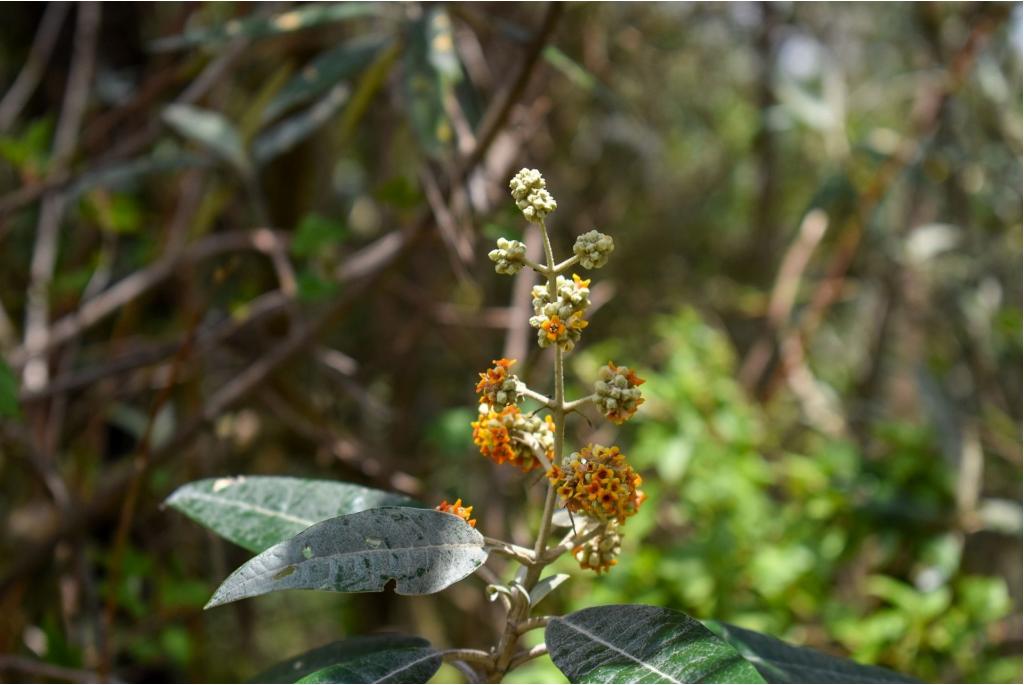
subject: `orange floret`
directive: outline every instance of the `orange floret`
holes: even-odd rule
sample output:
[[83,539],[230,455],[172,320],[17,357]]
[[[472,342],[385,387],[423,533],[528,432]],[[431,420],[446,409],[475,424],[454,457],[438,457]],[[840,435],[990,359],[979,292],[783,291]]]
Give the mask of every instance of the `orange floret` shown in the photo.
[[470,518],[474,506],[463,507],[461,497],[454,502],[454,504],[450,504],[445,500],[440,503],[435,509],[440,512],[449,513],[459,517],[466,521],[471,527],[475,527],[476,523],[476,519]]

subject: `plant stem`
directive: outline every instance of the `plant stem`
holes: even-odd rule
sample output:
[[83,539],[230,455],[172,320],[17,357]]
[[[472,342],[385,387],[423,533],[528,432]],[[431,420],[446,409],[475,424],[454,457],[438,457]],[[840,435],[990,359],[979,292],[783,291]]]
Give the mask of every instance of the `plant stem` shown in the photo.
[[[506,626],[495,650],[495,660],[493,670],[489,675],[489,681],[498,682],[514,663],[518,664],[529,659],[523,659],[523,654],[514,659],[514,649],[519,637],[518,626],[528,619],[531,608],[528,601],[514,602],[506,620]],[[549,484],[533,553],[534,563],[526,566],[526,572],[522,585],[528,594],[539,580],[546,563],[547,542],[551,532],[551,521],[556,504],[557,494],[553,486]],[[564,352],[556,343],[554,353],[554,398],[550,406],[554,427],[554,464],[561,464],[563,459],[565,418]],[[540,225],[547,267],[544,273],[547,279],[548,292],[553,302],[557,299],[557,275],[552,247],[545,223],[541,220]]]

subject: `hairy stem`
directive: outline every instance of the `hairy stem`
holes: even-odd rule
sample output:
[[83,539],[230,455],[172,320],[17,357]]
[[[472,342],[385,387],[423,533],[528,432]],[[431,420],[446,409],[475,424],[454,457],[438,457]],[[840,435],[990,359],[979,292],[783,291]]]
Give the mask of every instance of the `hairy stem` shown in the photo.
[[[525,654],[514,655],[514,650],[519,637],[519,627],[528,619],[531,608],[528,600],[513,604],[507,617],[505,629],[495,649],[495,659],[493,671],[489,675],[492,682],[500,681],[504,674],[516,664],[523,663]],[[551,521],[555,508],[557,494],[553,486],[549,484],[533,553],[533,563],[525,565],[526,571],[522,586],[528,594],[539,580],[545,566],[549,563],[547,553],[547,543],[551,533]],[[554,397],[549,405],[554,423],[554,464],[561,464],[563,460],[565,417],[564,351],[556,344],[554,351]],[[557,297],[557,271],[549,235],[545,223],[541,221],[540,226],[547,266],[544,272],[549,294],[554,301]]]

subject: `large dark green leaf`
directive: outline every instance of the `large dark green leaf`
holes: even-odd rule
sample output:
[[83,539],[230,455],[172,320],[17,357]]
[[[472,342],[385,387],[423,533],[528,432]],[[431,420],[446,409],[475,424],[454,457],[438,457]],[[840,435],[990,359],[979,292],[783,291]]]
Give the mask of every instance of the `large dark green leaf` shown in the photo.
[[393,634],[360,637],[333,642],[276,665],[255,678],[253,682],[266,683],[426,683],[441,666],[441,655],[423,638]]
[[181,486],[165,502],[225,538],[255,553],[288,539],[316,523],[334,517],[383,506],[416,506],[415,502],[403,496],[346,483],[285,477],[241,476],[233,478],[205,479]]
[[864,665],[807,648],[791,645],[775,638],[757,632],[718,622],[706,622],[709,628],[731,644],[749,661],[753,664],[768,683],[912,683],[917,681],[887,669]]
[[483,536],[459,517],[433,510],[402,507],[383,507],[322,521],[295,536],[264,551],[236,570],[216,591],[207,608],[249,597],[287,589],[310,589],[339,592],[379,592],[393,579],[398,594],[430,594],[441,590],[469,575],[487,559]]
[[574,683],[662,683],[692,683],[711,682],[760,683],[764,681],[752,665],[745,660],[730,646],[694,619],[678,611],[643,605],[610,605],[590,608],[551,620],[546,629],[545,639],[551,658],[559,669]]

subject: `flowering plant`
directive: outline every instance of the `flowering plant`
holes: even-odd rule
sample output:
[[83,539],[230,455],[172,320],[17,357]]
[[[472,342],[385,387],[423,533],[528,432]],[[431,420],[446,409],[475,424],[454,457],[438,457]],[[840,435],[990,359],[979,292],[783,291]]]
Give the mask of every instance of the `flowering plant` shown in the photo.
[[[590,396],[567,400],[564,376],[565,358],[581,341],[590,305],[590,281],[570,271],[577,266],[590,270],[604,266],[615,247],[611,237],[592,229],[576,239],[571,258],[556,261],[545,220],[558,206],[539,171],[523,168],[510,182],[511,195],[526,220],[539,225],[545,263],[532,262],[523,242],[501,238],[489,256],[499,274],[513,275],[528,267],[545,279],[532,290],[533,315],[529,319],[541,348],[551,348],[553,370],[551,395],[530,388],[512,372],[517,361],[503,358],[481,373],[475,388],[480,414],[471,425],[473,441],[482,455],[502,467],[507,464],[527,475],[540,468],[546,493],[535,536],[529,547],[486,536],[478,529],[473,507],[459,499],[429,508],[400,495],[345,483],[259,476],[210,479],[187,484],[171,495],[167,504],[257,555],[223,581],[206,608],[279,590],[306,589],[340,592],[380,592],[391,585],[398,594],[435,594],[475,573],[485,577],[489,599],[501,602],[506,614],[490,649],[436,648],[421,638],[390,634],[345,640],[322,646],[277,666],[256,678],[265,682],[427,682],[446,661],[457,667],[470,682],[499,682],[510,671],[546,653],[572,682],[799,682],[816,676],[808,666],[858,682],[899,682],[897,675],[793,647],[762,635],[723,624],[704,624],[676,610],[642,605],[597,606],[563,616],[535,615],[536,606],[569,576],[544,572],[557,559],[569,553],[583,569],[605,574],[617,564],[626,523],[645,502],[641,478],[619,447],[585,443],[572,451],[565,447],[566,418],[591,404],[614,425],[629,420],[644,402],[640,387],[645,382],[631,369],[611,362],[601,368]],[[517,570],[507,582],[482,565],[492,555],[506,558]],[[544,642],[529,649],[520,646],[525,633],[544,629]],[[539,410],[525,413],[520,405],[527,399],[539,403]],[[556,528],[567,531],[555,542]]]

